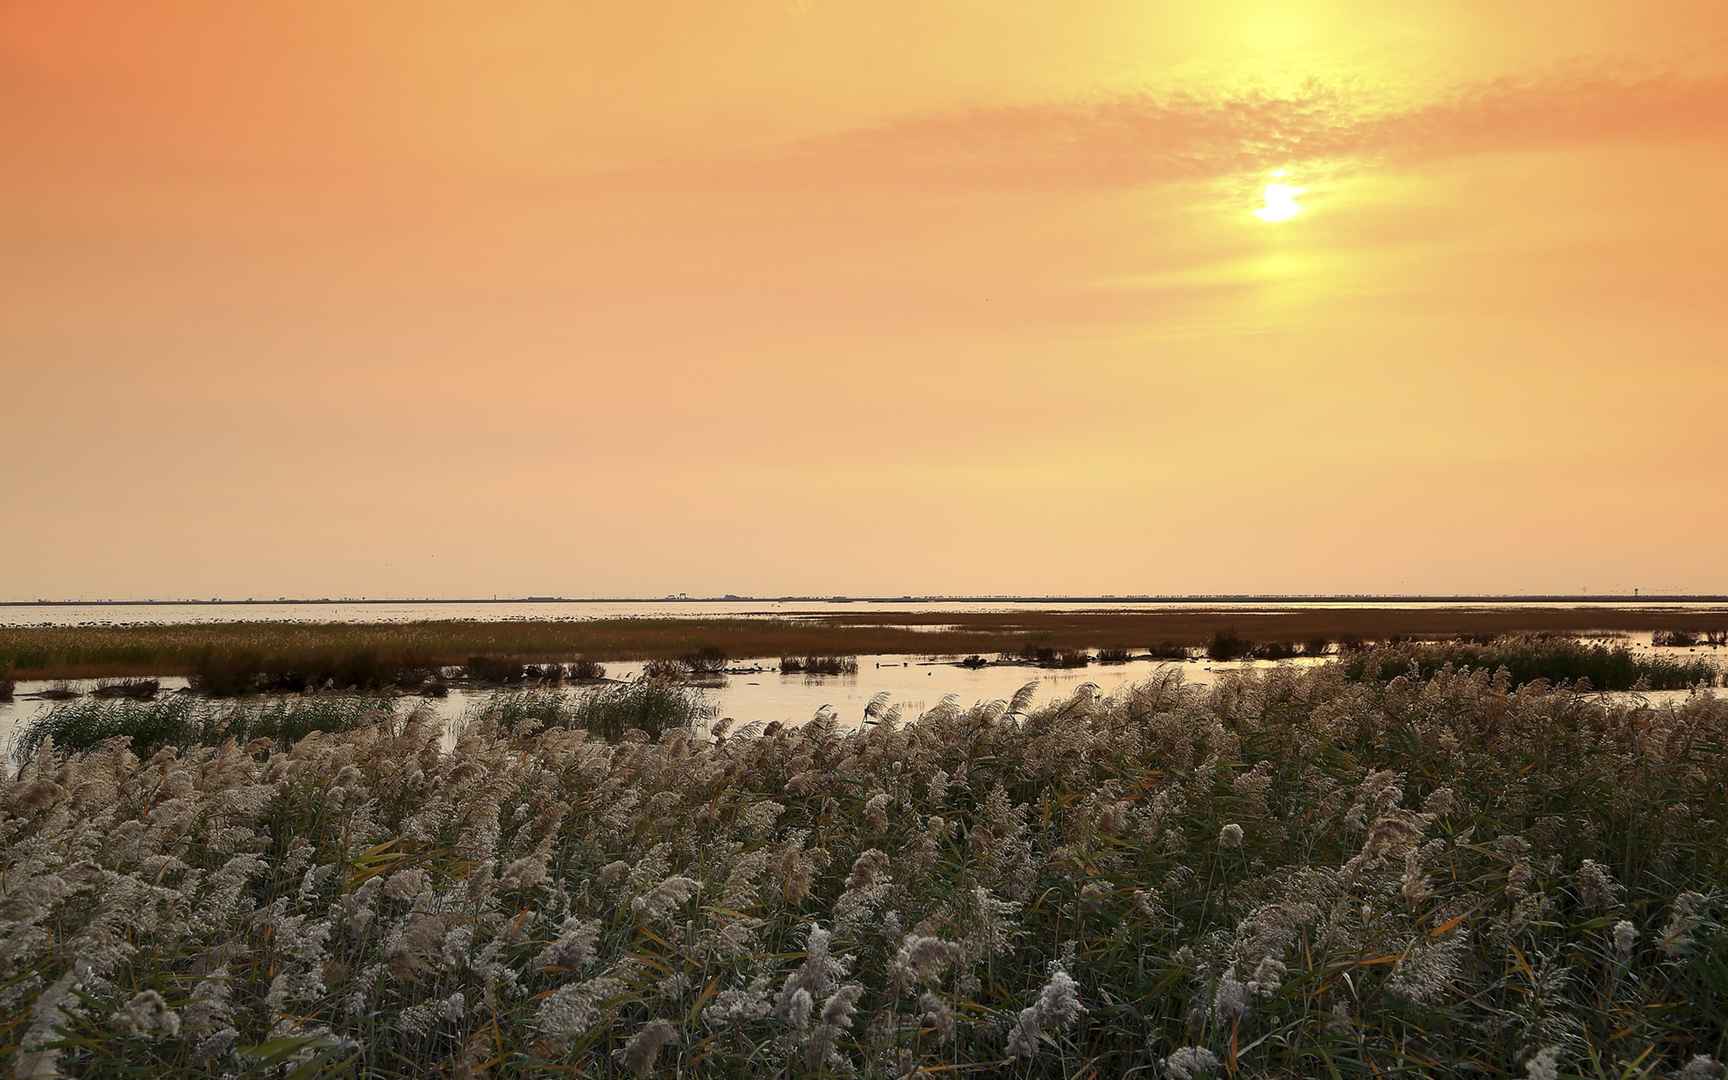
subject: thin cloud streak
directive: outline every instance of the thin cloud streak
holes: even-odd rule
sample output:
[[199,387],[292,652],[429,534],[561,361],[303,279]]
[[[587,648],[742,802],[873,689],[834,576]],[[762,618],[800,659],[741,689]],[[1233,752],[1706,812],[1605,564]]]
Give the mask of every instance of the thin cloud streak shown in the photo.
[[1114,189],[1170,182],[1200,181],[1306,162],[1363,159],[1408,164],[1473,154],[1527,151],[1606,141],[1700,139],[1728,132],[1728,75],[1702,77],[1667,75],[1630,79],[1595,73],[1545,79],[1506,79],[1465,87],[1441,100],[1402,106],[1361,91],[1311,83],[1298,94],[1245,93],[1213,97],[1193,94],[1139,95],[1092,103],[988,108],[917,117],[803,141],[776,153],[703,165],[680,163],[614,176],[638,184],[735,188],[835,186],[1026,190]]

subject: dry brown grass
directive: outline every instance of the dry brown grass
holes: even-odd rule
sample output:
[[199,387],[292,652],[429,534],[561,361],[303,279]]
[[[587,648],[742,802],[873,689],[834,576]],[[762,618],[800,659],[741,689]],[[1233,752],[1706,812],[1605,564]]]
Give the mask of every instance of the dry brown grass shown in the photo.
[[876,611],[784,619],[748,618],[635,618],[580,621],[433,621],[397,624],[239,623],[153,626],[0,628],[0,670],[12,663],[15,677],[32,679],[187,674],[201,653],[250,651],[272,657],[372,653],[383,662],[409,658],[417,665],[466,663],[473,656],[510,656],[529,661],[566,660],[578,655],[599,661],[683,657],[710,646],[736,657],[906,653],[955,656],[1027,649],[1145,648],[1148,641],[1204,645],[1220,632],[1234,631],[1252,642],[1442,637],[1548,631],[1728,630],[1728,610],[1715,612],[1546,607],[1421,609],[1345,608],[1294,611],[1236,605],[1179,611],[937,612]]

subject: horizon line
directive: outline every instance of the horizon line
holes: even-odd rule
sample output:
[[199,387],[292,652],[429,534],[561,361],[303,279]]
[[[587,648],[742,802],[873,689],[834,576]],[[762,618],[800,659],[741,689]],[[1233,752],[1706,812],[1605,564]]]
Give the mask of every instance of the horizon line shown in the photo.
[[1114,594],[810,594],[693,596],[684,594],[656,596],[586,597],[535,595],[504,597],[399,597],[156,598],[0,600],[0,607],[137,606],[308,606],[414,604],[513,604],[678,603],[701,604],[740,603],[1002,603],[1167,603],[1338,602],[1343,601],[1406,602],[1728,602],[1728,594],[1711,593],[1260,593]]

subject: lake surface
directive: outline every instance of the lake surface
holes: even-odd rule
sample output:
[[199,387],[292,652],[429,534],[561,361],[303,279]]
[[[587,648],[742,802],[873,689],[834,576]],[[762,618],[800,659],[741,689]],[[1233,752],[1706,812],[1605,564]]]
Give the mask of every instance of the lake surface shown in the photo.
[[[951,694],[965,704],[1010,697],[1026,684],[1038,683],[1037,700],[1040,704],[1071,693],[1083,683],[1091,682],[1107,693],[1156,674],[1159,667],[1178,667],[1189,682],[1214,682],[1225,671],[1275,666],[1272,662],[1218,663],[1195,661],[1178,664],[1142,662],[1071,669],[1045,669],[1029,666],[999,666],[971,669],[909,655],[861,657],[858,675],[834,676],[780,675],[777,658],[736,662],[737,667],[759,666],[768,669],[760,673],[729,675],[711,685],[698,683],[715,717],[731,717],[740,724],[758,722],[803,723],[825,706],[832,706],[844,724],[861,720],[865,706],[878,692],[887,691],[908,720]],[[56,702],[27,697],[56,683],[30,681],[18,683],[16,701],[0,704],[0,747],[8,746],[12,737]],[[423,699],[442,717],[453,722],[495,690],[454,688],[445,699]],[[639,677],[643,664],[637,662],[606,663],[609,679],[628,680]],[[161,678],[163,695],[187,687],[185,678]],[[72,680],[67,684],[87,694],[96,685],[96,680]]]
[[1259,599],[1236,601],[1212,598],[1190,600],[1122,601],[1107,598],[1076,601],[957,600],[741,601],[576,601],[461,603],[444,602],[277,604],[21,605],[0,607],[0,626],[163,624],[230,622],[390,623],[450,620],[491,621],[576,621],[618,618],[706,618],[729,617],[784,618],[808,615],[969,612],[1183,611],[1229,608],[1245,614],[1331,609],[1412,610],[1548,608],[1728,612],[1728,604],[1718,600],[1662,602],[1652,601],[1522,600],[1420,601]]
[[[1070,695],[1083,684],[1092,683],[1106,694],[1174,669],[1190,684],[1209,685],[1230,673],[1285,666],[1303,667],[1325,661],[1301,658],[1283,661],[1138,661],[1122,664],[1097,664],[1075,669],[1050,669],[1008,664],[973,669],[914,655],[861,656],[857,675],[812,677],[779,674],[775,658],[737,662],[737,667],[758,666],[768,669],[758,673],[729,675],[701,688],[714,717],[731,717],[739,724],[758,722],[803,723],[825,706],[832,708],[845,727],[859,722],[871,697],[885,690],[907,721],[953,694],[962,705],[1011,697],[1025,684],[1036,683],[1035,703],[1041,705]],[[55,702],[27,696],[55,684],[44,682],[19,682],[15,702],[0,702],[0,761],[9,758],[14,738],[37,717],[52,708]],[[404,707],[423,701],[450,724],[496,691],[489,689],[454,689],[443,699],[404,698]],[[607,663],[608,677],[626,681],[640,676],[640,662]],[[1652,691],[1639,696],[1654,703],[1683,700],[1691,691]],[[185,678],[161,678],[163,695],[186,688]],[[1630,641],[1641,651],[1667,653],[1687,650],[1651,649],[1647,637]],[[87,694],[96,685],[96,680],[70,680],[69,685]],[[1630,699],[1632,692],[1615,692],[1605,696]],[[1718,650],[1696,649],[1696,654],[1716,655]]]

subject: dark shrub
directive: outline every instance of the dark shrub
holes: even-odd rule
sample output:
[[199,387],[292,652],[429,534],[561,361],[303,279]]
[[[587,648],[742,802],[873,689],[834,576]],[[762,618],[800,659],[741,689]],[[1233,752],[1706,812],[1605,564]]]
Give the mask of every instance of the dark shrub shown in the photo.
[[1150,658],[1160,660],[1186,660],[1190,658],[1190,650],[1188,646],[1173,642],[1161,642],[1148,647],[1147,652]]
[[1058,650],[1051,646],[1043,645],[1025,644],[1016,655],[1018,659],[1040,665],[1052,665],[1056,662]]
[[106,699],[123,698],[135,700],[152,700],[160,689],[158,680],[152,679],[102,680],[93,692],[94,697]]
[[1692,647],[1699,644],[1700,636],[1698,632],[1687,630],[1657,630],[1652,635],[1652,645],[1660,647]]
[[723,672],[728,663],[728,655],[716,646],[705,646],[683,657],[683,662],[693,674],[710,675]]
[[544,664],[526,664],[523,669],[523,679],[530,683],[545,685],[555,685],[561,683],[566,675],[564,665],[557,663],[546,663]]
[[1320,637],[1310,639],[1302,644],[1302,655],[1306,657],[1322,657],[1330,654],[1332,644],[1329,639]]
[[606,668],[601,664],[584,658],[579,658],[570,665],[569,677],[573,680],[580,682],[590,682],[602,680],[606,677]]
[[253,650],[225,650],[205,649],[192,660],[189,684],[193,689],[215,696],[230,696],[255,692],[260,689],[264,671],[264,659],[262,654]]
[[1097,656],[1098,663],[1109,664],[1118,664],[1127,662],[1130,657],[1129,650],[1122,648],[1103,648],[1098,651]]
[[469,658],[465,667],[469,678],[486,683],[510,684],[520,683],[524,677],[524,665],[519,658],[492,656],[474,656]]
[[1252,656],[1254,647],[1253,643],[1238,636],[1233,630],[1221,630],[1216,632],[1207,647],[1207,659],[1225,661],[1240,659]]
[[394,681],[395,672],[387,669],[375,650],[364,649],[337,655],[330,664],[328,684],[339,689],[368,689],[387,685]]
[[803,657],[783,657],[780,661],[780,670],[782,674],[800,674],[812,676],[857,674],[858,664],[856,657],[820,656],[805,656]]
[[1251,654],[1255,659],[1268,660],[1280,660],[1291,659],[1298,655],[1298,648],[1296,644],[1288,642],[1266,642],[1255,645],[1252,649]]
[[642,679],[661,682],[676,682],[687,678],[691,673],[690,668],[681,660],[658,658],[647,661],[642,670]]

